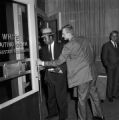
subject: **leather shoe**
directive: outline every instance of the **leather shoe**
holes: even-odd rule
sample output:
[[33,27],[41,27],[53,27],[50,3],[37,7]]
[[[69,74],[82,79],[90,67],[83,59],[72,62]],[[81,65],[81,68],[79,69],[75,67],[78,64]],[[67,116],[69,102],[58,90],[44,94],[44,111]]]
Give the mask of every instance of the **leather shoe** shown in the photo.
[[59,118],[59,120],[66,120],[66,118]]
[[49,115],[44,119],[48,120],[52,118],[57,116],[59,114],[52,114],[54,115]]
[[113,102],[113,98],[108,98],[109,102]]
[[67,120],[65,119],[58,119],[61,120]]
[[93,120],[105,120],[105,118],[103,116],[102,118],[97,116],[95,116],[94,115]]

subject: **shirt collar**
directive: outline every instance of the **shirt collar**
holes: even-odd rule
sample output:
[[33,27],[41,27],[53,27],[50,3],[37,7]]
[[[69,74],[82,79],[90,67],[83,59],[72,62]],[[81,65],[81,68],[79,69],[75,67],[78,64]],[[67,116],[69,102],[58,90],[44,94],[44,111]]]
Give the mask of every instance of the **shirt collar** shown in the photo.
[[49,49],[51,45],[51,49],[52,49],[54,45],[54,40],[52,43],[48,45],[48,47]]
[[115,46],[115,42],[111,40],[111,42],[113,45],[114,46]]
[[51,47],[55,46],[54,45],[54,40],[51,44]]

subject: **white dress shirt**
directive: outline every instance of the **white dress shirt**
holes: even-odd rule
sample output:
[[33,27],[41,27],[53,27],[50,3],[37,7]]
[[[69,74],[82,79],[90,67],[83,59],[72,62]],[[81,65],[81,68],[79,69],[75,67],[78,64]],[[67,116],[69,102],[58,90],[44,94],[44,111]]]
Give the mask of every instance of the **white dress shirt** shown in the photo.
[[111,42],[116,49],[117,47],[117,43],[111,40]]
[[54,59],[54,40],[48,47],[49,51],[51,47],[51,53],[53,61]]

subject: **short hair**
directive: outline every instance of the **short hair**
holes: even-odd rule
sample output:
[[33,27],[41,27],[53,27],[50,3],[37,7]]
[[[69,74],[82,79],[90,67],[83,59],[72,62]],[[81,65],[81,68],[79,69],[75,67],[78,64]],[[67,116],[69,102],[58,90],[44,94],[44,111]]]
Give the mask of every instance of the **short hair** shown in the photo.
[[62,30],[65,29],[66,29],[66,31],[72,34],[73,34],[73,29],[72,25],[68,24],[62,27]]
[[119,32],[116,30],[115,30],[111,32],[109,36],[110,41],[112,39],[112,35],[115,34],[119,35]]

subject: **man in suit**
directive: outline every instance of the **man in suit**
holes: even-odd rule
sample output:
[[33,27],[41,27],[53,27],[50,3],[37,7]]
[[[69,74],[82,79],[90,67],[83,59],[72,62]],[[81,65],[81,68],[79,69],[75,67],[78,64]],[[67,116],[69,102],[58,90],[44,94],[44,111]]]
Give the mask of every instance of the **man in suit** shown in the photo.
[[[67,94],[67,68],[66,63],[63,63],[63,64],[56,67],[47,67],[45,70],[45,75],[44,79],[47,86],[47,98],[48,116],[47,118],[48,120],[52,118],[53,117],[57,116],[59,113],[59,120],[65,120],[67,117],[68,111]],[[42,47],[40,51],[39,52],[40,59],[44,61],[54,60],[58,58],[62,50],[63,46],[63,44],[58,42],[54,40],[54,34],[50,28],[44,28],[42,31],[42,37],[46,45]]]
[[62,38],[63,36],[65,40],[69,39],[69,42],[64,45],[62,52],[58,59],[54,61],[45,61],[38,60],[38,64],[40,65],[47,66],[57,66],[65,62],[67,63],[67,67],[68,83],[69,88],[74,88],[77,94],[78,100],[78,106],[77,104],[78,112],[78,120],[87,120],[87,114],[86,116],[87,111],[86,104],[88,98],[90,98],[92,107],[93,117],[94,115],[93,120],[103,120],[104,118],[101,109],[100,105],[100,101],[99,101],[95,85],[96,78],[94,62],[93,50],[89,40],[87,40],[83,37],[76,37],[73,32],[73,28],[71,25],[67,25],[62,28]]
[[106,68],[107,78],[107,97],[110,102],[113,102],[113,98],[115,98],[119,97],[119,48],[117,44],[118,39],[119,35],[118,37],[119,34],[118,31],[113,31],[110,33],[109,40],[109,41],[104,44],[102,48],[101,56],[102,62],[105,68]]

